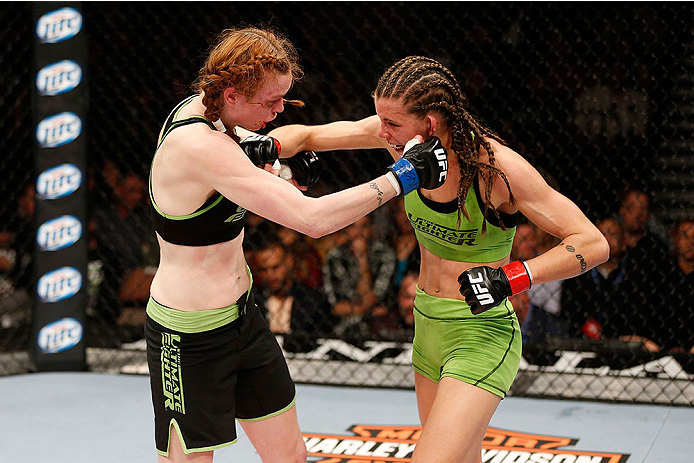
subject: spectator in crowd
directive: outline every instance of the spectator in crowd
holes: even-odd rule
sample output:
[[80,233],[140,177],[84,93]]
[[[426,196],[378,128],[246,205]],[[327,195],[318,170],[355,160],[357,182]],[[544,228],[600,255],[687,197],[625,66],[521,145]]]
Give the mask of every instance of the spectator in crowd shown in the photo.
[[33,255],[35,192],[33,183],[28,183],[22,188],[16,204],[17,208],[16,213],[8,222],[3,224],[3,228],[0,232],[0,328],[9,328],[28,324],[31,319],[31,312],[33,301],[31,294],[31,286]]
[[[672,292],[674,262],[670,250],[670,239],[667,232],[661,232],[664,228],[652,214],[650,196],[643,190],[630,185],[624,191],[621,196],[618,217],[623,227],[625,244],[624,257],[628,271],[632,274],[630,279],[640,283],[636,288],[642,299],[641,304],[636,309],[650,305],[656,307],[662,304],[662,294]],[[630,321],[636,336],[633,340],[649,339],[648,348],[656,351],[655,345],[661,347],[669,342],[670,336],[663,318],[651,319],[651,314],[630,312],[622,317]]]
[[323,271],[324,290],[332,307],[332,312],[339,320],[334,332],[336,336],[359,340],[369,336],[368,325],[363,318],[370,314],[372,307],[385,303],[385,297],[393,280],[395,269],[395,253],[387,243],[372,239],[373,231],[370,216],[365,216],[346,228],[342,232],[345,242],[327,253]]
[[618,220],[611,218],[604,218],[596,224],[609,243],[610,249],[610,258],[587,273],[574,279],[565,281],[562,302],[562,306],[573,320],[574,334],[591,339],[611,339],[618,338],[624,341],[639,341],[643,348],[650,351],[657,351],[661,348],[659,341],[663,333],[661,328],[664,317],[652,317],[653,299],[642,290],[647,278],[643,268],[637,268],[626,257],[625,232]]
[[533,325],[531,322],[534,312],[539,310],[531,304],[530,298],[528,292],[528,291],[516,294],[509,297],[509,301],[513,304],[514,310],[519,321],[522,335],[523,343],[524,344],[541,342],[546,337],[545,332],[537,328],[537,325]]
[[[310,239],[292,229],[274,223],[248,211],[245,215],[251,219],[246,222],[244,229],[244,252],[246,259],[253,268],[257,266],[257,252],[265,246],[267,238],[279,239],[287,252],[293,256],[294,260],[293,279],[313,289],[322,289],[322,267],[323,263],[321,255],[315,245],[316,240]],[[263,285],[263,274],[254,275],[254,284]]]
[[394,294],[386,299],[389,302],[387,306],[378,306],[373,308],[371,323],[371,330],[374,337],[380,340],[384,340],[404,342],[411,342],[414,335],[414,299],[416,294],[419,272],[415,270],[405,274],[398,286],[394,286],[392,291]]
[[[124,333],[124,341],[136,335],[141,336],[141,327],[144,322],[144,309],[149,298],[149,289],[158,265],[158,248],[155,236],[151,231],[151,220],[148,214],[146,200],[146,182],[140,177],[132,173],[123,174],[119,172],[118,179],[110,182],[110,200],[102,203],[94,209],[92,226],[97,241],[92,260],[101,262],[100,268],[103,273],[103,278],[100,284],[95,309],[97,318],[107,322],[114,322],[125,327],[133,327],[133,333]],[[112,177],[112,166],[106,170]]]
[[277,231],[278,236],[287,250],[295,258],[294,273],[294,278],[299,282],[311,288],[316,289],[322,288],[322,267],[323,263],[319,252],[313,243],[315,240],[299,233],[290,228],[280,226]]
[[[255,268],[256,258],[256,254],[262,245],[265,239],[269,236],[275,236],[279,227],[276,223],[267,220],[260,216],[247,210],[245,217],[243,244],[243,248],[244,256],[251,268]],[[254,284],[258,285],[262,285],[262,275],[258,274],[254,276]]]
[[674,339],[670,347],[677,352],[688,352],[694,355],[694,220],[685,219],[679,222],[674,228],[672,233],[676,263],[675,267],[674,282],[671,293],[672,298],[668,308],[673,315],[667,323],[672,329]]
[[271,332],[284,335],[284,349],[290,352],[307,351],[314,347],[316,338],[329,335],[334,324],[330,306],[323,293],[302,283],[295,277],[296,259],[287,249],[278,236],[267,236],[255,254],[255,268],[262,277],[263,285],[258,287],[258,305],[268,322]]
[[619,210],[619,219],[624,230],[625,240],[625,245],[627,249],[627,258],[633,260],[636,265],[641,267],[643,263],[663,263],[667,261],[668,253],[668,244],[665,233],[658,231],[662,228],[651,212],[651,198],[646,192],[629,186],[621,195]]
[[[563,280],[556,280],[534,285],[527,292],[528,303],[524,302],[525,295],[520,298],[519,302],[527,306],[526,313],[523,321],[519,318],[524,335],[524,342],[537,343],[543,342],[547,337],[560,337],[568,335],[569,329],[569,321],[561,310],[561,299]],[[511,252],[512,259],[528,260],[542,254],[556,245],[556,238],[540,229],[533,224],[528,222],[518,224]]]
[[403,278],[407,273],[414,272],[419,272],[421,259],[419,247],[414,230],[404,209],[404,201],[399,198],[390,202],[389,204],[392,215],[392,223],[394,226],[391,231],[392,247],[394,249],[396,257],[396,270],[393,285],[399,287]]
[[[140,252],[134,251],[133,264],[126,271],[122,284],[119,290],[119,299],[124,303],[136,304],[138,308],[144,308],[149,297],[149,289],[158,261],[158,254],[154,234],[147,232],[148,228],[139,228],[141,238],[137,240]],[[145,207],[146,183],[142,178],[130,173],[125,175],[122,182],[117,188],[117,196],[120,200],[118,204],[118,212],[119,222],[132,223],[133,228],[132,233],[136,234],[136,227],[142,226],[146,227],[148,223],[145,215]],[[137,323],[138,327],[143,324]]]

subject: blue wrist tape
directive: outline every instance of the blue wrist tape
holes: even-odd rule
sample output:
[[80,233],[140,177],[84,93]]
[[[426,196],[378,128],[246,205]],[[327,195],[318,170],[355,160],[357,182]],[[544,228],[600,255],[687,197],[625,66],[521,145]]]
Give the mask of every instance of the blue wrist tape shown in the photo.
[[402,186],[403,191],[402,194],[404,196],[413,191],[417,188],[420,182],[414,167],[411,162],[403,158],[401,158],[391,165],[390,168],[398,178]]

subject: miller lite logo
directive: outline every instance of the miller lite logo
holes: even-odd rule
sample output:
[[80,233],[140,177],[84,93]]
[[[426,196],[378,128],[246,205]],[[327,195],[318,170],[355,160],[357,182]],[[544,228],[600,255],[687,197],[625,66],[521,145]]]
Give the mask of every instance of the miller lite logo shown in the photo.
[[39,123],[36,130],[36,139],[39,145],[43,148],[48,148],[60,146],[71,142],[78,138],[82,130],[82,120],[77,114],[70,112],[64,112],[46,118]]
[[35,33],[41,43],[55,43],[63,41],[73,37],[79,33],[82,27],[83,18],[80,12],[74,8],[67,7],[45,13],[37,22]]
[[81,83],[82,77],[82,68],[77,62],[70,60],[62,60],[44,67],[37,73],[36,82],[36,86],[39,93],[43,96],[52,96],[61,94],[69,91],[75,88]]
[[37,344],[41,352],[49,354],[66,350],[78,344],[82,338],[83,334],[83,326],[79,320],[72,318],[63,318],[44,326],[39,332],[37,338]]
[[76,217],[69,215],[63,215],[63,216],[47,221],[38,228],[36,240],[39,247],[42,251],[53,251],[65,248],[77,242],[82,235],[82,224]]
[[39,198],[44,200],[61,198],[70,194],[77,190],[80,186],[82,182],[82,173],[78,167],[72,164],[64,163],[46,170],[38,176],[36,184],[36,191]]
[[46,273],[38,280],[37,287],[37,293],[40,301],[48,303],[60,301],[73,296],[78,293],[82,286],[82,275],[75,267],[63,267],[56,270]]

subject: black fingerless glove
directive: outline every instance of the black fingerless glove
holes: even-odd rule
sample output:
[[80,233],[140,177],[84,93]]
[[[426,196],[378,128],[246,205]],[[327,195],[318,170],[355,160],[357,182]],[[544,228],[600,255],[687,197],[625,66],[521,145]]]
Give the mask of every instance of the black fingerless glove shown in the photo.
[[293,177],[300,186],[309,187],[316,185],[322,172],[322,160],[312,151],[303,151],[289,158],[284,158],[280,159],[280,163],[289,167]]
[[532,286],[532,280],[526,262],[515,261],[496,269],[486,266],[475,267],[461,273],[458,278],[459,290],[470,307],[472,314],[477,315],[491,308],[498,306],[508,297],[527,290]]
[[252,135],[245,138],[239,142],[239,145],[244,151],[253,164],[261,167],[268,163],[272,164],[279,159],[279,155],[281,151],[281,147],[279,141],[271,137],[260,135]]
[[433,136],[421,143],[415,144],[405,151],[402,157],[388,168],[395,176],[401,188],[399,196],[406,195],[417,188],[430,189],[435,189],[443,185],[446,179],[448,170],[447,153],[439,138]]

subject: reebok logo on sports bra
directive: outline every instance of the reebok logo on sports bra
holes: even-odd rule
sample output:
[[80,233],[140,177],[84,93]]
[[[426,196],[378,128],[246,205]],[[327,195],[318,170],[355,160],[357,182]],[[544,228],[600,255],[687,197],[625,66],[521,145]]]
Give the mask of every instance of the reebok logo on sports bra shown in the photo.
[[236,212],[237,213],[235,213],[225,220],[225,222],[234,222],[243,218],[246,212],[246,209],[245,209],[240,206],[238,206]]

